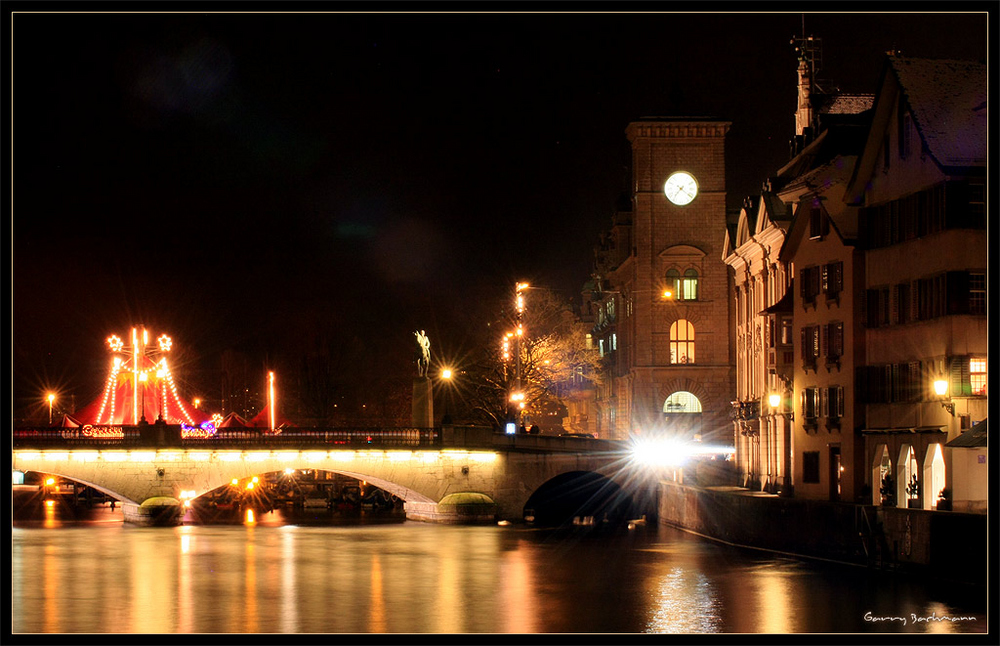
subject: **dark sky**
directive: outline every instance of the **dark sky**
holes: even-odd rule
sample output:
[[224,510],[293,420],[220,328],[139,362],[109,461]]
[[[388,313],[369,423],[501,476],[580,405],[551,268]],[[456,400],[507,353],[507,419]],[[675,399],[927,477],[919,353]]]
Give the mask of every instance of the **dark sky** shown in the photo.
[[[802,13],[737,14],[261,13],[14,13],[13,19],[13,338],[16,405],[54,385],[94,397],[107,359],[104,338],[144,322],[154,335],[169,332],[193,364],[203,365],[227,347],[251,353],[288,352],[286,337],[300,338],[305,349],[317,328],[366,347],[415,348],[412,330],[427,327],[437,353],[462,344],[456,322],[486,296],[523,279],[574,293],[589,277],[593,246],[629,182],[626,124],[647,115],[713,116],[734,122],[727,143],[729,205],[734,209],[787,159],[795,106],[795,54],[788,40],[801,32]],[[805,31],[824,39],[824,77],[850,92],[874,92],[885,50],[916,56],[985,59],[985,14],[806,14]]]

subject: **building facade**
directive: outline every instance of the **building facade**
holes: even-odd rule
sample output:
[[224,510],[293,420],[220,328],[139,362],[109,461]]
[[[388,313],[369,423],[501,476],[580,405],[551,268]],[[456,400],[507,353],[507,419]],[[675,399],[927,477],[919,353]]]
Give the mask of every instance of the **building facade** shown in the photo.
[[986,68],[984,63],[907,58],[890,55],[886,59],[875,103],[870,133],[847,188],[845,200],[858,208],[860,242],[864,250],[864,291],[856,295],[864,312],[864,365],[857,372],[856,392],[864,411],[864,474],[872,503],[935,509],[940,501],[948,500],[955,476],[951,450],[945,445],[987,417],[986,156]]
[[[854,417],[843,396],[853,364],[852,343],[854,339],[853,301],[846,296],[854,279],[852,246],[857,226],[842,197],[864,135],[872,96],[827,91],[816,81],[819,39],[798,39],[799,62],[797,72],[798,97],[791,160],[766,182],[760,195],[747,199],[735,232],[726,237],[723,260],[733,273],[736,341],[736,387],[732,410],[736,468],[741,486],[784,495],[819,497],[817,452],[825,451],[836,477],[826,479],[830,497],[840,499],[845,495],[843,478],[851,479],[851,460],[841,460],[839,451],[856,452]],[[802,354],[805,335],[809,335],[810,354]],[[797,266],[808,266],[805,280]],[[809,406],[803,408],[804,391],[809,397]],[[853,496],[853,487],[847,486],[846,496]]]
[[725,265],[718,262],[726,224],[724,143],[730,124],[722,121],[663,118],[630,123],[626,131],[632,150],[632,211],[619,211],[596,253],[594,293],[595,323],[592,333],[605,359],[605,376],[597,390],[598,422],[602,438],[625,439],[631,435],[658,432],[688,439],[730,443],[728,412],[733,380],[730,315],[730,281]]
[[791,419],[781,413],[788,410],[784,395],[780,407],[770,407],[770,393],[783,392],[790,387],[792,358],[791,312],[786,295],[791,277],[779,256],[791,218],[791,208],[770,191],[764,191],[759,197],[747,199],[740,215],[734,236],[725,238],[723,260],[733,273],[736,379],[736,398],[733,402],[735,461],[742,486],[776,493],[780,491],[791,492]]

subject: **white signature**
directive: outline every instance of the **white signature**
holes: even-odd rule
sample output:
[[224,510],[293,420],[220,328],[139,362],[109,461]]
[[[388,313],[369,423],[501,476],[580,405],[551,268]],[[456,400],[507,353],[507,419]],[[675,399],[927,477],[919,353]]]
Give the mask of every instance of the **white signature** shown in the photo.
[[915,624],[938,622],[952,622],[975,621],[977,617],[971,616],[963,616],[937,615],[936,612],[926,616],[919,616],[915,613],[911,613],[907,616],[880,616],[874,615],[870,612],[866,612],[863,619],[867,622],[892,622],[901,623],[904,627],[910,623]]

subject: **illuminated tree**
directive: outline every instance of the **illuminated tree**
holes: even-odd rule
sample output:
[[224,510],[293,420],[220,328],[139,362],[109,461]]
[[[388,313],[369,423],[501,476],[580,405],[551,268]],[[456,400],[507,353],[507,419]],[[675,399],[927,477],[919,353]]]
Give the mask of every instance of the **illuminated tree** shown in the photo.
[[588,333],[589,326],[579,321],[570,304],[549,290],[533,288],[524,293],[525,308],[521,319],[524,332],[520,345],[521,363],[520,367],[522,400],[510,403],[510,396],[515,390],[517,345],[509,335],[516,327],[516,314],[513,303],[504,305],[501,319],[487,326],[487,339],[481,345],[474,362],[465,372],[464,380],[470,385],[463,394],[468,413],[475,422],[502,427],[524,402],[523,411],[534,421],[553,418],[548,412],[558,412],[559,422],[565,414],[564,398],[584,384],[592,385],[601,377],[599,352],[591,346]]

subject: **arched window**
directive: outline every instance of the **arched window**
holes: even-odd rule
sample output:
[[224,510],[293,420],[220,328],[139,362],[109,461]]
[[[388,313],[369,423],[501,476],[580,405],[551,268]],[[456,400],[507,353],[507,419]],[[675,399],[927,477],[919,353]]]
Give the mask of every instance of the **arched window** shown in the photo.
[[670,395],[665,401],[663,408],[663,412],[667,414],[684,413],[702,413],[702,407],[699,399],[692,393],[685,391],[677,391]]
[[682,300],[697,300],[698,296],[698,272],[692,268],[685,271],[681,289],[677,297]]
[[669,336],[670,350],[670,364],[687,364],[695,362],[695,330],[693,324],[684,319],[679,319],[670,326]]

